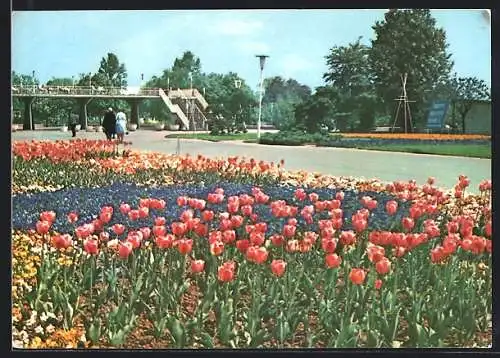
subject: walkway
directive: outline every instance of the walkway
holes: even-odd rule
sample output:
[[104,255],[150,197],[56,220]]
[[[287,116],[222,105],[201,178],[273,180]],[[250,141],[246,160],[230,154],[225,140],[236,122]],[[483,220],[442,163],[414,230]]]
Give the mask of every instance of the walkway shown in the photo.
[[[285,159],[285,167],[290,170],[304,170],[339,176],[351,176],[369,178],[377,178],[383,181],[406,180],[415,179],[419,184],[423,184],[429,176],[435,177],[439,186],[450,188],[454,186],[460,174],[466,175],[470,178],[472,192],[478,192],[477,186],[482,179],[491,179],[491,159],[484,159],[403,153],[370,151],[340,148],[295,147],[259,145],[231,141],[215,143],[206,141],[181,139],[180,144],[181,154],[188,154],[195,155],[200,154],[210,157],[245,156],[260,160],[277,162],[281,159]],[[166,153],[176,153],[177,139],[166,139],[165,136],[170,132],[142,130],[136,132],[132,132],[124,138],[133,142],[132,148],[140,150],[154,151]],[[52,131],[23,131],[12,133],[13,140],[36,139],[70,139],[72,134]],[[77,138],[103,139],[105,134],[99,133],[79,132]]]

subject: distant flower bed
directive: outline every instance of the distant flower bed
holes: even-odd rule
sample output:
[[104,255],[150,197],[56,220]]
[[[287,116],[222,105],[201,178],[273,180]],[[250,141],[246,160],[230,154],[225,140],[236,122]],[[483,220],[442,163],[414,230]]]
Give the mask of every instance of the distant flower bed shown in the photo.
[[423,139],[401,138],[379,138],[357,137],[346,137],[344,138],[337,138],[329,140],[324,140],[316,144],[319,146],[344,147],[349,148],[360,146],[375,146],[398,145],[442,145],[446,144],[459,145],[491,145],[491,140],[481,139],[460,140],[446,139],[437,140],[435,139]]
[[491,136],[487,135],[461,134],[437,134],[415,133],[342,133],[342,136],[346,138],[363,138],[386,139],[396,139],[419,140],[442,141],[461,141],[480,140],[484,140],[491,141]]

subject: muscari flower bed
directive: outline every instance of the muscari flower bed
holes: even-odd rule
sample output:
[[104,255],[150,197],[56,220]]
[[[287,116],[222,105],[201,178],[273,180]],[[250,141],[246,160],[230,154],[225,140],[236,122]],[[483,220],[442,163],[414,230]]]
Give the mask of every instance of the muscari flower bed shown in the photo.
[[[433,186],[432,179],[423,187],[401,183],[389,184],[384,192],[316,188],[270,183],[257,186],[239,183],[238,175],[214,185],[161,185],[153,187],[133,182],[132,175],[110,185],[97,188],[63,188],[54,192],[18,193],[13,196],[13,328],[15,345],[34,348],[60,347],[191,348],[233,347],[419,347],[488,345],[491,341],[491,216],[488,195],[491,183],[481,183],[483,195],[472,200],[477,210],[472,214],[464,210],[451,214],[449,198]],[[452,210],[461,205],[468,182],[467,177],[461,177],[455,189],[457,199]]]

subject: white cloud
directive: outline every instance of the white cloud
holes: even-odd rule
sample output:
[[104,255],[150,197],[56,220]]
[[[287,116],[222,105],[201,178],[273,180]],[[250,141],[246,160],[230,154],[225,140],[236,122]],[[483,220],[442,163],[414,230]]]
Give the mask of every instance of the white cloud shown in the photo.
[[237,48],[241,50],[242,52],[251,54],[268,53],[270,49],[270,48],[266,43],[258,41],[240,41],[236,43]]
[[212,29],[215,33],[232,36],[252,35],[257,33],[263,29],[263,23],[258,21],[251,20],[233,19],[222,19],[213,25]]

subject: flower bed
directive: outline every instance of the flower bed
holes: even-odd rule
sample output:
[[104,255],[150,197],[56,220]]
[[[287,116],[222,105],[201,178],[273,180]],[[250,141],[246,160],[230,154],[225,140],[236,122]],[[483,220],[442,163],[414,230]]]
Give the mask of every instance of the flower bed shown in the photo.
[[486,140],[491,141],[491,136],[485,135],[463,134],[436,134],[414,133],[342,133],[342,136],[346,138],[363,138],[386,139],[404,139],[421,140],[442,141],[440,140],[449,141],[459,141],[482,140]]
[[[59,153],[73,149],[61,143],[33,152],[29,144],[17,147],[13,179],[22,177],[15,170],[28,173],[27,167],[42,176],[57,169],[62,180],[51,177],[54,193],[43,189],[47,182],[41,177],[37,190],[18,190],[13,198],[13,339],[16,346],[36,348],[97,347],[151,348],[272,347],[403,347],[484,346],[491,343],[491,181],[480,182],[481,196],[465,195],[470,181],[462,175],[451,194],[436,187],[432,178],[421,187],[413,181],[386,184],[332,178],[306,173],[288,173],[280,166],[234,158],[227,161],[133,153],[100,157],[83,154],[65,162]],[[64,178],[70,170],[83,177],[93,170],[98,174],[80,188]],[[91,183],[101,175],[109,175],[110,182]],[[157,175],[149,185],[146,173]],[[132,169],[123,171],[117,162]],[[32,153],[23,160],[20,153]],[[135,161],[141,156],[146,163]],[[177,184],[172,184],[174,171]]]

